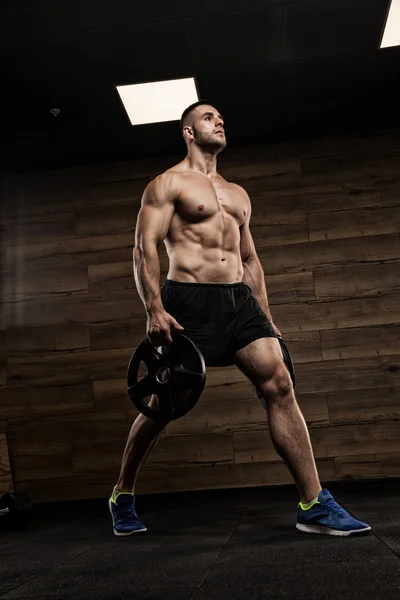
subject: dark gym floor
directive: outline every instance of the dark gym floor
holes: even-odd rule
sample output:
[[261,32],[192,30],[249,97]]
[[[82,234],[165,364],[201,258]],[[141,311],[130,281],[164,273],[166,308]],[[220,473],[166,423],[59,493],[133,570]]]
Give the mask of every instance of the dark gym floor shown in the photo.
[[106,500],[74,502],[35,506],[35,515],[29,531],[0,532],[0,599],[64,598],[85,599],[184,600],[289,599],[293,600],[370,599],[400,600],[400,479],[324,484],[344,507],[357,517],[371,525],[372,531],[368,536],[344,538],[300,533],[295,528],[298,497],[294,486],[279,488],[253,488],[138,497],[137,511],[149,529],[147,533],[125,538],[113,536]]

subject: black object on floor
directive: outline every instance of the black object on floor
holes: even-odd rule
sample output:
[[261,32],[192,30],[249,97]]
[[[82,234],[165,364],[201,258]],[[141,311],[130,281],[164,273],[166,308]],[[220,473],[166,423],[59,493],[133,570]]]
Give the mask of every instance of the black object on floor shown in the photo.
[[196,600],[277,599],[287,598],[292,600],[371,599],[399,600],[400,596],[400,479],[323,484],[350,513],[371,525],[372,531],[368,536],[344,538],[300,533],[295,528],[298,498],[295,487],[235,489],[137,497],[138,515],[148,527],[148,533],[122,538],[114,537],[106,499],[63,503],[35,505],[34,519],[29,530],[0,533],[0,599],[73,599]]

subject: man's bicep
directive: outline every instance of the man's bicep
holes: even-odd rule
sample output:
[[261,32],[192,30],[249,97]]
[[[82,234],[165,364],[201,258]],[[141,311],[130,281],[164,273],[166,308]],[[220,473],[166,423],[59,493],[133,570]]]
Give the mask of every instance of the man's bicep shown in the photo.
[[174,212],[174,204],[171,200],[170,190],[168,188],[168,183],[157,178],[146,187],[143,195],[141,207],[138,214],[135,231],[135,246],[143,250],[151,246],[157,246],[167,236]]

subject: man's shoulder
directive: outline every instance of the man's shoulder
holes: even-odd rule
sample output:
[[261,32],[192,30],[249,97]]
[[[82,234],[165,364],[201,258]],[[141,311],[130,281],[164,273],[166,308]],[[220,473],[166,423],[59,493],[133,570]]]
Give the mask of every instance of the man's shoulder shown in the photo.
[[228,182],[237,189],[244,197],[250,201],[249,195],[248,194],[244,187],[234,182]]
[[181,179],[184,174],[184,169],[178,164],[173,166],[172,166],[157,175],[152,179],[150,183],[157,182],[157,183],[170,184],[176,180]]
[[171,167],[155,176],[152,180],[151,178],[150,184],[168,184],[179,176],[179,171],[174,168],[175,167]]
[[167,196],[173,197],[179,187],[180,183],[180,173],[172,167],[153,177],[149,182],[146,187],[145,191],[145,195],[154,193],[158,195],[166,197]]

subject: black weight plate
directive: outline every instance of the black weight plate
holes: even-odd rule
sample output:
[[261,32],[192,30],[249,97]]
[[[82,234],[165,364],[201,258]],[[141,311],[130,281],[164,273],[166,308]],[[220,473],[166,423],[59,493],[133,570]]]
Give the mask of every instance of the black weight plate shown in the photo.
[[26,528],[30,523],[32,512],[32,505],[29,496],[23,492],[4,493],[0,498],[0,528],[5,530]]
[[[180,332],[172,331],[173,342],[163,347],[161,354],[147,338],[140,344],[131,358],[128,369],[128,393],[134,405],[146,416],[155,420],[175,420],[187,414],[197,402],[205,386],[206,380],[206,372],[204,359],[200,351],[190,338]],[[149,373],[139,380],[138,375],[143,362],[146,366]],[[146,397],[150,400],[153,393],[157,396],[157,402],[151,405],[145,401]]]

